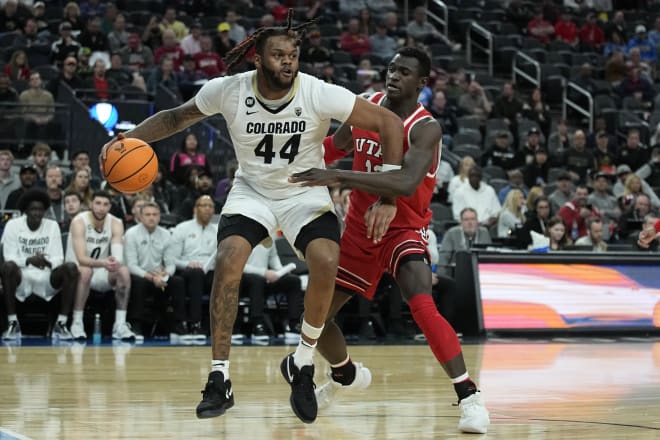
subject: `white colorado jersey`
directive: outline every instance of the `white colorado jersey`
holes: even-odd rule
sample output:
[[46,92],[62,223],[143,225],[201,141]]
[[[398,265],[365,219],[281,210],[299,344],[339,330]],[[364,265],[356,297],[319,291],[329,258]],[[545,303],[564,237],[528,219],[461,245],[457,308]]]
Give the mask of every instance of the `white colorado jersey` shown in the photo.
[[37,254],[43,254],[48,261],[52,264],[52,270],[63,263],[62,240],[59,224],[53,220],[43,218],[40,227],[35,231],[30,230],[27,224],[27,217],[23,215],[19,217],[9,220],[6,225],[2,236],[3,252],[3,256],[6,261],[13,261],[21,268],[26,268],[25,263],[26,259]]
[[350,117],[357,97],[351,92],[339,86],[328,84],[312,76],[302,73],[298,74],[290,93],[278,108],[272,109],[258,92],[256,84],[256,70],[236,75],[212,79],[203,86],[195,97],[196,106],[205,115],[222,114],[226,120],[239,165],[236,176],[241,177],[254,189],[267,198],[279,200],[304,192],[306,188],[286,181],[291,174],[313,168],[324,168],[322,141],[328,133],[331,118],[343,122]]
[[[101,231],[97,231],[94,226],[93,219],[93,215],[91,211],[86,211],[76,215],[72,222],[78,219],[82,219],[85,227],[86,253],[90,258],[97,259],[102,259],[107,258],[110,254],[110,249],[112,234],[112,222],[115,217],[108,213],[103,224]],[[73,247],[71,233],[67,240],[66,261],[78,262]]]

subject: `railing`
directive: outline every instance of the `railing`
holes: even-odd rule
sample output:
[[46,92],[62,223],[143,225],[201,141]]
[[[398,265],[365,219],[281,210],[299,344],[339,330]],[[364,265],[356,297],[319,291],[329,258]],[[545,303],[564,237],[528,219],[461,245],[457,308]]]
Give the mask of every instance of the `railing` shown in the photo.
[[[473,21],[470,24],[466,32],[466,56],[468,65],[472,65],[473,46],[480,51],[486,54],[488,58],[488,71],[490,76],[493,76],[493,34],[489,31]],[[479,43],[473,40],[472,35],[473,31],[484,39],[487,46],[483,46]]]
[[[526,54],[520,51],[518,51],[514,57],[512,63],[512,79],[514,83],[517,83],[516,78],[519,76],[531,83],[534,86],[540,88],[541,84],[541,71],[540,64],[535,60]],[[525,66],[530,65],[534,67],[534,76],[531,75],[520,66],[518,64],[518,59],[525,61]]]
[[39,141],[50,144],[53,149],[60,150],[69,145],[72,120],[71,113],[69,106],[63,104],[43,105],[29,105],[16,103],[2,102],[0,106],[0,143],[9,147],[14,151],[19,153],[19,157],[24,153],[20,150]]
[[[437,15],[428,8],[427,9],[427,17],[436,24],[436,26],[441,28],[443,33],[445,37],[448,37],[449,23],[449,11],[447,5],[443,1],[437,0],[432,0],[430,3],[440,9],[441,16]],[[405,16],[408,17],[407,13]]]
[[[594,102],[593,97],[590,92],[583,88],[572,82],[569,82],[564,89],[562,104],[562,115],[565,120],[567,117],[567,109],[569,107],[584,116],[588,118],[589,124],[589,131],[593,131],[593,116]],[[577,102],[572,100],[569,96],[569,89],[574,92],[585,97],[588,103],[588,108],[584,108]]]

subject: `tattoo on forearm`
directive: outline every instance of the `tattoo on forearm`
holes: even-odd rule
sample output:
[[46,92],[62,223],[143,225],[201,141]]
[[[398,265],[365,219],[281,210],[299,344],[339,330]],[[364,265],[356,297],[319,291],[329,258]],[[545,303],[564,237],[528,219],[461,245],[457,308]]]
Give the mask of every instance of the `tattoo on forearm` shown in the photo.
[[221,282],[217,289],[213,289],[211,301],[211,316],[212,348],[214,359],[228,359],[231,342],[231,337],[235,320],[237,315],[238,299],[240,279],[225,282]]

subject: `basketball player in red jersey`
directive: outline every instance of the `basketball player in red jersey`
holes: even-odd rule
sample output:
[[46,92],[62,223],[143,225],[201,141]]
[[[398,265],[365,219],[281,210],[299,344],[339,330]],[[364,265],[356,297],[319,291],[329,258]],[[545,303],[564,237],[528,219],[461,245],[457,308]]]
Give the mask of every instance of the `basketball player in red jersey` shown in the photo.
[[[312,169],[292,176],[291,181],[313,186],[339,183],[353,188],[345,231],[341,240],[341,253],[334,297],[323,332],[318,342],[318,350],[331,364],[331,380],[316,391],[319,407],[327,406],[337,390],[366,388],[370,383],[372,374],[362,364],[351,362],[344,337],[334,318],[341,307],[357,292],[372,300],[382,272],[387,269],[395,278],[418,326],[422,329],[435,356],[453,382],[462,412],[458,427],[463,432],[486,433],[489,423],[489,416],[477,387],[468,374],[457,335],[451,326],[438,312],[431,295],[432,278],[427,251],[427,228],[433,214],[429,208],[438,169],[442,127],[417,101],[420,90],[426,85],[430,71],[430,58],[417,48],[402,48],[387,66],[386,93],[376,93],[369,99],[400,116],[404,124],[404,160],[401,170],[390,167],[383,168],[378,134],[346,125],[340,127],[334,136],[325,139],[326,159],[330,162],[352,148],[354,152],[353,171]],[[397,195],[396,204],[391,207],[393,218],[381,240],[378,232],[385,228],[383,210]],[[382,196],[379,219],[374,226],[374,210],[368,208],[379,200],[376,194]]]

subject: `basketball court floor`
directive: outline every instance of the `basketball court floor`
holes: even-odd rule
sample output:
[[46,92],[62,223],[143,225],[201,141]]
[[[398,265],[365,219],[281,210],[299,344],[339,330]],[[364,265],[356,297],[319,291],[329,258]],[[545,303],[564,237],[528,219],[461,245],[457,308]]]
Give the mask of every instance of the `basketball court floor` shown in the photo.
[[[34,346],[24,340],[22,346],[0,346],[0,439],[297,439],[443,439],[466,438],[503,439],[660,439],[660,338],[513,340],[492,339],[463,347],[471,375],[480,383],[490,411],[492,423],[488,435],[461,434],[456,429],[459,413],[451,386],[426,345],[381,345],[349,347],[352,357],[372,368],[373,384],[365,393],[341,396],[333,407],[321,413],[314,424],[305,425],[295,417],[288,403],[289,389],[279,374],[279,363],[292,347],[232,347],[231,374],[237,404],[222,417],[198,421],[194,414],[209,368],[210,350],[209,346],[119,345],[90,345]],[[317,383],[322,382],[326,365],[317,362]]]

